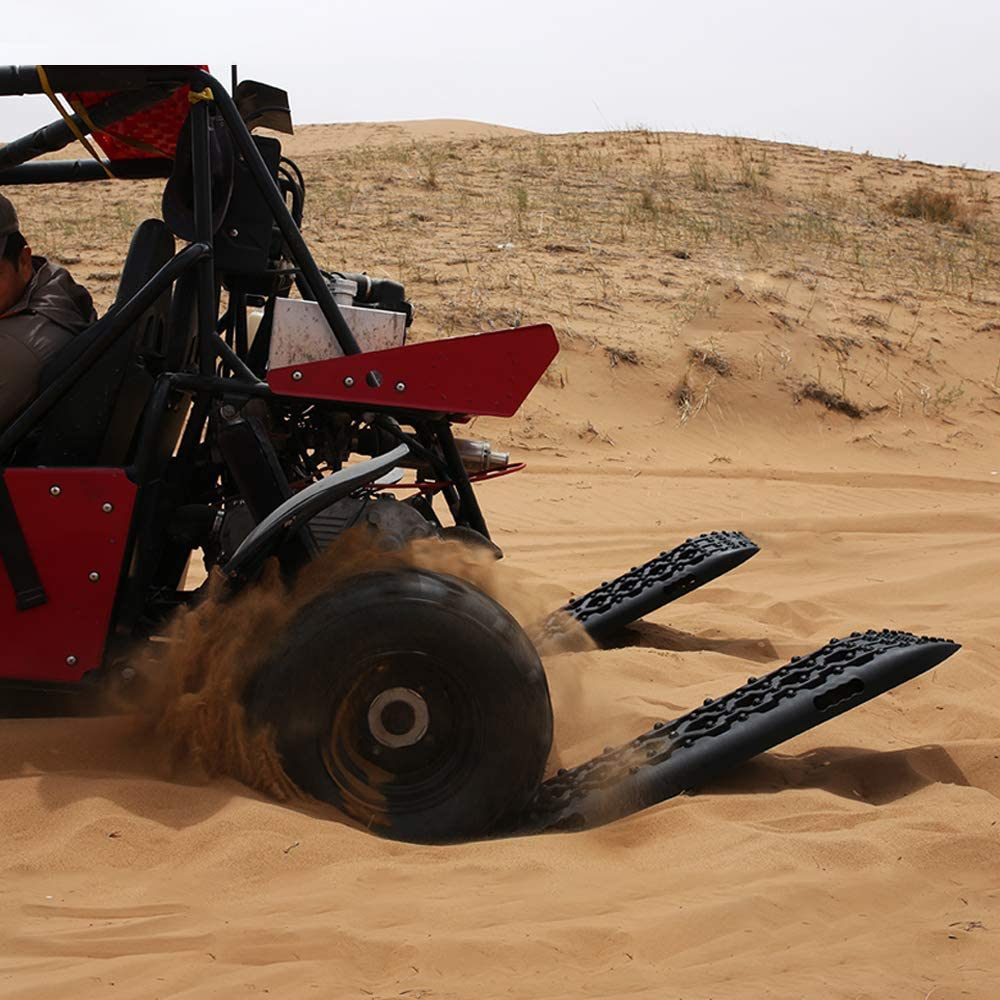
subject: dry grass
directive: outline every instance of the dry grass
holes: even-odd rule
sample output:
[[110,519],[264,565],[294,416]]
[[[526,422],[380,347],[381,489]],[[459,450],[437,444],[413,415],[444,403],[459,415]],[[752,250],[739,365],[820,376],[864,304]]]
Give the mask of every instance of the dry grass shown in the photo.
[[[534,284],[547,290],[543,301],[549,316],[581,319],[580,297],[560,274],[560,265],[573,274],[598,263],[613,287],[635,289],[623,261],[658,263],[673,253],[698,264],[700,275],[749,268],[801,274],[810,267],[865,287],[907,288],[979,298],[989,289],[995,252],[996,183],[972,171],[940,171],[941,181],[909,180],[907,171],[929,173],[925,168],[888,161],[736,139],[635,131],[581,136],[514,136],[350,147],[297,156],[309,180],[305,229],[320,259],[331,266],[373,270],[416,286],[417,298],[438,308],[427,288],[453,282],[456,302],[475,294],[485,313],[537,309]],[[67,187],[18,191],[40,250],[73,256],[85,255],[95,270],[110,272],[118,268],[131,232],[140,220],[158,213],[159,182],[92,184],[83,192]],[[895,232],[883,215],[887,202],[919,218],[945,218],[972,204],[977,224],[971,234],[946,225]],[[489,254],[502,243],[514,243],[504,270]],[[688,294],[690,281],[675,279],[670,298]],[[555,253],[579,255],[577,263],[560,262]],[[597,302],[613,305],[602,289]],[[944,192],[937,201],[926,192]],[[974,200],[958,197],[968,189]]]
[[[842,413],[838,397],[861,413],[886,404],[901,415],[946,416],[957,409],[947,398],[965,374],[948,369],[949,351],[934,340],[944,321],[990,337],[1000,303],[995,274],[1000,251],[997,235],[1000,175],[717,136],[652,133],[645,129],[588,135],[486,135],[460,140],[401,137],[384,145],[339,145],[335,126],[328,146],[296,153],[294,137],[285,147],[307,175],[306,236],[320,265],[401,279],[416,307],[414,340],[551,321],[567,349],[600,353],[610,366],[642,365],[643,373],[688,372],[676,403],[686,420],[733,398],[745,378],[800,399],[799,387],[814,383]],[[90,287],[101,310],[108,308],[131,232],[141,220],[159,213],[159,181],[20,189],[15,195],[37,251],[59,257]],[[736,315],[719,313],[725,288],[747,288]],[[733,336],[743,323],[760,324],[749,338]],[[887,205],[918,221],[901,226]],[[821,377],[832,355],[837,369]],[[976,225],[962,228],[963,211]]]
[[710,342],[710,344],[693,347],[690,351],[690,356],[692,360],[703,367],[707,368],[724,377],[732,376],[733,370],[731,362],[721,352],[715,344]]
[[641,363],[638,353],[634,350],[621,348],[610,346],[604,346],[604,352],[609,360],[610,367],[615,367],[622,363],[636,366]]
[[920,184],[908,192],[898,196],[889,203],[889,210],[898,216],[943,224],[948,224],[964,227],[968,225],[969,219],[968,211],[957,196],[952,192],[936,190],[926,185]]
[[693,383],[688,372],[675,390],[673,396],[674,402],[677,408],[679,423],[685,425],[706,410],[712,397],[712,392],[717,378],[714,372],[704,384],[699,386]]
[[808,382],[798,390],[798,397],[815,401],[820,403],[829,410],[844,414],[853,419],[861,419],[866,416],[867,410],[846,397],[840,392],[816,382]]

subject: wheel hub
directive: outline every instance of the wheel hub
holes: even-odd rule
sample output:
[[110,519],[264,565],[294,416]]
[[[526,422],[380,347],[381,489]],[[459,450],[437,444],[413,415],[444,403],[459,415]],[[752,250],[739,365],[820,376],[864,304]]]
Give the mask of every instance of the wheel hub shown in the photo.
[[422,740],[428,730],[430,718],[427,703],[419,693],[407,687],[394,687],[383,691],[372,700],[367,713],[368,727],[373,737],[383,746],[394,749],[413,746]]

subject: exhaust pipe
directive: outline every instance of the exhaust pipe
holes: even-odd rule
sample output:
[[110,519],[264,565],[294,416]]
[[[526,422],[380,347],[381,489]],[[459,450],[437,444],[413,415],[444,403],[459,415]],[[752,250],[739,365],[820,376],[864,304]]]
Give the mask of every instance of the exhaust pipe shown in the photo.
[[506,452],[494,452],[490,442],[483,440],[455,439],[455,444],[464,467],[470,474],[474,475],[507,468],[510,460],[510,454]]
[[[490,442],[482,440],[455,439],[454,443],[463,466],[470,476],[474,476],[509,467],[510,453],[493,451]],[[428,461],[419,455],[412,453],[399,464],[416,470],[425,476],[433,476],[437,474]]]
[[[483,440],[478,440],[455,438],[454,443],[459,457],[464,467],[470,476],[506,469],[510,464],[510,453],[494,451],[490,442]],[[380,454],[380,439],[375,428],[368,428],[360,431],[352,443],[352,450],[362,454]],[[397,465],[416,470],[425,476],[433,476],[437,474],[428,460],[412,450]]]

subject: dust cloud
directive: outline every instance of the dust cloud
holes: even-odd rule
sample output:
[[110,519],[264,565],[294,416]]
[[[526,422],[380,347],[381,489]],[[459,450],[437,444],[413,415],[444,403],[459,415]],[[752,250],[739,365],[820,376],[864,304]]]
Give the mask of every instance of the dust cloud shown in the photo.
[[[234,597],[228,595],[225,581],[217,573],[210,578],[204,598],[195,606],[180,612],[163,635],[136,664],[138,697],[134,712],[140,731],[154,747],[163,771],[171,776],[231,777],[281,802],[302,797],[282,768],[271,730],[250,727],[242,699],[248,684],[296,613],[325,590],[363,572],[417,568],[461,578],[506,607],[545,655],[593,647],[584,630],[566,615],[552,615],[551,590],[540,579],[494,559],[490,552],[455,540],[421,539],[391,551],[378,546],[376,534],[365,527],[346,532],[301,573],[292,586],[285,585],[275,561],[267,566],[258,581]],[[557,671],[552,690],[556,710],[572,711],[582,698],[577,671]],[[558,763],[558,752],[553,751],[553,767]]]

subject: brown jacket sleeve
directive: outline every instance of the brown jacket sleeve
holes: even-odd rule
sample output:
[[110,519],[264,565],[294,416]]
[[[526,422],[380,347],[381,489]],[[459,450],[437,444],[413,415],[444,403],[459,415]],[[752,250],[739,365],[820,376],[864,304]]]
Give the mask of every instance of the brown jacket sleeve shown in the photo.
[[17,338],[5,333],[0,328],[0,430],[4,429],[13,419],[36,395],[42,364],[35,352]]

